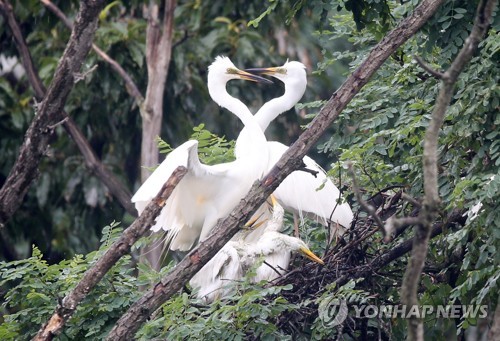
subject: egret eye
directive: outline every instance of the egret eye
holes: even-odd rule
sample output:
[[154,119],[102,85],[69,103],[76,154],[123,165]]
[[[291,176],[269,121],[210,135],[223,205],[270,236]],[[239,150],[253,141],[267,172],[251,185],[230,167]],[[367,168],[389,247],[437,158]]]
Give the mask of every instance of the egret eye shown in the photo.
[[227,68],[226,71],[227,74],[237,74],[238,72],[239,71],[234,68]]
[[287,70],[286,68],[278,67],[275,72],[277,73],[286,75],[287,74]]

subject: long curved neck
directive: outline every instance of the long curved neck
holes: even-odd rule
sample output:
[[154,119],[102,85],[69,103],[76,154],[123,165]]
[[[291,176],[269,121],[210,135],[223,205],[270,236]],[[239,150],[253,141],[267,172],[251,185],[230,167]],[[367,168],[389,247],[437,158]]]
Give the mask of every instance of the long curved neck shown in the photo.
[[246,105],[238,99],[230,95],[225,88],[225,84],[222,86],[215,85],[209,82],[209,93],[212,99],[219,105],[224,108],[225,108],[238,117],[244,125],[243,131],[239,134],[245,136],[253,141],[253,147],[247,150],[248,153],[257,154],[262,153],[262,149],[267,141],[263,132],[263,131]]
[[265,103],[255,115],[255,118],[263,131],[265,131],[271,122],[275,119],[282,113],[292,108],[300,99],[303,95],[304,91],[297,91],[292,87],[288,86],[285,82],[285,93],[281,96],[273,99]]
[[230,95],[226,90],[224,85],[223,89],[220,88],[209,91],[211,98],[220,106],[228,110],[240,119],[245,126],[251,128],[257,126],[257,123],[254,118],[247,106],[242,102],[238,99]]

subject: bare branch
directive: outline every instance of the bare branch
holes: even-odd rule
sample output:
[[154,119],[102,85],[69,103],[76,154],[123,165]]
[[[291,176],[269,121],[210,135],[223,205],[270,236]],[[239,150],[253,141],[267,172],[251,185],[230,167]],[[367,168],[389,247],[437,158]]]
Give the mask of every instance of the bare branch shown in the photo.
[[[479,4],[473,28],[469,36],[448,70],[441,76],[442,84],[432,114],[431,120],[427,129],[424,141],[423,164],[424,186],[424,198],[422,208],[419,215],[419,223],[416,228],[411,257],[406,269],[401,290],[401,299],[403,304],[407,306],[418,306],[417,290],[427,253],[428,245],[432,224],[437,217],[440,200],[438,189],[438,136],[454,91],[454,86],[460,74],[470,60],[487,31],[490,24],[493,11],[496,5],[496,0],[482,0]],[[408,320],[408,340],[423,340],[423,322],[413,315]]]
[[419,6],[379,43],[372,50],[366,59],[329,100],[317,116],[299,138],[287,151],[264,179],[254,185],[247,196],[239,203],[228,217],[220,221],[213,230],[211,235],[194,249],[174,268],[165,277],[133,304],[130,308],[119,320],[108,336],[108,340],[117,340],[132,339],[135,333],[151,314],[173,295],[212,257],[239,229],[283,180],[287,176],[301,165],[302,159],[309,149],[314,145],[321,135],[332,123],[346,106],[384,62],[430,18],[444,0],[423,0]]
[[75,73],[75,77],[74,82],[75,84],[83,80],[90,74],[96,70],[98,66],[96,65],[95,65],[83,72],[79,72]]
[[421,208],[422,206],[421,202],[420,202],[416,199],[404,192],[402,192],[401,195],[402,199],[403,199],[408,202],[412,204],[413,206],[417,208]]
[[423,59],[418,56],[414,56],[414,58],[421,68],[434,77],[438,79],[442,79],[443,77],[443,73],[439,72],[440,71],[435,70],[426,63],[423,60]]
[[170,196],[172,192],[187,172],[185,167],[179,166],[173,173],[157,195],[147,206],[141,215],[125,230],[117,241],[112,244],[102,257],[98,260],[85,272],[80,281],[72,291],[64,297],[47,323],[43,325],[34,339],[38,341],[45,340],[52,340],[54,336],[59,334],[67,321],[72,316],[78,305],[104,276],[107,272],[122,256],[130,252],[132,245],[147,232],[164,206],[166,201]]
[[[45,152],[50,138],[52,134],[46,129],[47,125],[52,125],[60,121],[64,118],[62,111],[67,98],[73,86],[75,73],[79,72],[84,59],[89,51],[98,21],[98,15],[103,6],[104,0],[96,0],[91,2],[81,2],[80,7],[70,39],[56,69],[53,80],[48,89],[26,134],[17,159],[0,191],[0,229],[6,223],[21,204],[22,200],[27,192],[32,181],[38,174],[38,165]],[[0,0],[0,9],[11,27],[14,26],[15,20],[12,14],[12,7],[7,0]],[[15,35],[16,43],[20,38]],[[36,89],[39,91],[44,89]]]
[[386,235],[384,239],[385,242],[389,242],[392,238],[393,235],[399,235],[403,230],[409,226],[415,226],[420,224],[420,218],[416,217],[407,217],[399,218],[392,216],[386,221],[384,228],[386,232]]
[[[91,44],[93,49],[99,57],[109,64],[118,74],[122,78],[125,83],[127,91],[135,100],[136,104],[140,107],[144,101],[144,98],[132,78],[121,66],[121,65],[112,58],[102,50],[95,44]],[[70,29],[72,29],[72,23],[58,7],[49,0],[41,0],[42,3],[51,11]]]
[[[84,157],[87,168],[97,176],[106,186],[120,203],[132,216],[136,216],[137,212],[130,201],[131,194],[128,190],[100,161],[82,132],[76,125],[74,121],[68,116],[66,112],[61,111],[59,120],[54,119],[53,123],[48,125],[48,132],[52,133],[54,128],[62,122],[65,129],[75,142],[80,151]],[[45,95],[46,89],[41,80],[35,67],[25,40],[22,34],[11,7],[8,1],[0,0],[0,9],[5,17],[11,30],[24,67],[27,73],[28,80],[35,93],[35,101],[42,101]],[[20,170],[17,174],[17,178],[30,177],[32,178],[24,184],[30,187],[31,181],[35,178],[34,174],[24,173]],[[11,197],[11,206],[16,205],[12,210],[12,214],[19,206],[23,198],[24,194],[17,198]],[[36,103],[34,108],[39,109],[40,103]],[[38,166],[39,159],[34,161]],[[0,229],[3,224],[0,218]],[[44,0],[45,4],[51,1]],[[59,11],[60,15],[65,16]],[[28,189],[22,189],[23,192]]]
[[376,212],[376,209],[365,201],[362,197],[353,168],[352,162],[347,162],[348,172],[351,177],[353,188],[354,193],[358,202],[365,211],[371,216],[378,226],[381,232],[382,232],[385,238],[386,235],[386,231],[384,228],[384,224]]

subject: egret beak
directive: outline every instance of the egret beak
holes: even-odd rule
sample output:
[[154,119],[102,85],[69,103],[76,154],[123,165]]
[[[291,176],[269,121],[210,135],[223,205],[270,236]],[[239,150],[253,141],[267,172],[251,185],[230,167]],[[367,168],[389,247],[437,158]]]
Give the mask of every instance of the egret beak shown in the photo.
[[279,204],[278,203],[275,196],[272,194],[271,193],[270,197],[272,204],[273,207],[275,207]]
[[241,70],[235,70],[235,72],[241,79],[251,81],[261,83],[265,83],[272,84],[274,83],[270,80],[251,73]]
[[286,74],[286,68],[280,67],[269,67],[265,68],[255,68],[245,69],[245,71],[253,74],[262,75],[260,74],[266,75],[273,76],[278,73],[282,74]]
[[262,216],[262,214],[259,215],[259,216],[251,218],[244,226],[246,228],[250,228],[255,229],[259,227],[267,221],[267,219],[265,219],[259,222],[258,221]]
[[310,250],[308,248],[302,247],[299,250],[299,252],[309,259],[322,265],[325,263]]

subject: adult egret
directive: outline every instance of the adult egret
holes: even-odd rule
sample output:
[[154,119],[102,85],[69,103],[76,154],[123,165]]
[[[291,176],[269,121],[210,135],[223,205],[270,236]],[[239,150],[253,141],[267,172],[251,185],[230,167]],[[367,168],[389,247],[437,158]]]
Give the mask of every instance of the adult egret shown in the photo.
[[[304,214],[326,225],[333,223],[332,227],[340,233],[349,226],[353,218],[352,210],[347,203],[340,204],[336,203],[341,197],[339,190],[328,177],[325,172],[312,158],[305,156],[303,161],[307,168],[313,171],[316,175],[302,171],[294,171],[281,183],[274,193],[279,202],[287,210],[298,213],[301,218]],[[305,67],[302,63],[295,61],[287,61],[284,65],[277,67],[246,69],[248,72],[273,76],[285,84],[285,92],[281,97],[275,98],[265,103],[255,115],[255,117],[264,132],[272,120],[282,113],[292,108],[304,94],[307,84],[307,79]],[[272,168],[288,148],[285,144],[273,141],[269,141],[267,145],[269,152],[269,158],[268,171]],[[247,153],[252,147],[252,140],[248,131],[245,127],[237,139],[235,153],[237,157]]]
[[[273,210],[271,218],[261,226],[256,228],[264,231],[255,242],[247,242],[244,236],[248,234],[248,230],[241,230],[190,280],[190,284],[197,292],[197,297],[203,299],[208,303],[220,298],[229,296],[235,288],[234,284],[242,279],[246,272],[263,256],[267,264],[260,265],[256,270],[256,276],[252,278],[253,283],[263,280],[272,281],[282,274],[275,271],[286,270],[290,263],[291,252],[298,252],[317,263],[324,264],[322,260],[314,254],[302,240],[279,233],[283,227],[284,210],[271,195]],[[267,206],[267,202],[263,206]]]
[[148,203],[158,192],[163,184],[169,177],[175,168],[182,164],[188,168],[188,172],[175,189],[157,218],[152,230],[157,231],[161,229],[168,231],[167,240],[170,244],[170,250],[188,251],[198,240],[202,240],[207,236],[217,220],[226,216],[248,192],[254,181],[262,177],[267,170],[268,158],[265,136],[249,110],[241,101],[229,95],[225,88],[227,82],[233,79],[241,79],[262,82],[271,82],[265,79],[238,69],[227,57],[217,57],[208,69],[208,87],[211,98],[218,104],[236,115],[243,123],[248,132],[252,137],[253,148],[249,148],[246,153],[237,157],[235,161],[211,166],[202,164],[198,158],[197,151],[198,142],[193,140],[187,141],[169,154],[166,158],[138,190],[132,198],[140,215]]

